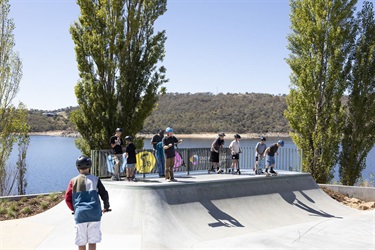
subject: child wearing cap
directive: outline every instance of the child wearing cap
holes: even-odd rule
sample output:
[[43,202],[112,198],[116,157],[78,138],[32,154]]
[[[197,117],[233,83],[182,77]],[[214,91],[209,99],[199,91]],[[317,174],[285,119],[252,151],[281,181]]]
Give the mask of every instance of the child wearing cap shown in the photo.
[[[67,205],[73,212],[76,225],[75,226],[76,230],[75,243],[78,247],[79,250],[85,250],[88,243],[89,250],[93,250],[96,249],[96,244],[101,242],[101,235],[100,224],[102,213],[108,212],[110,207],[108,193],[99,178],[90,174],[91,162],[91,158],[84,156],[80,156],[76,162],[76,166],[79,172],[79,175],[70,180],[68,187],[65,194],[65,200]],[[99,195],[104,204],[104,208],[102,211]]]

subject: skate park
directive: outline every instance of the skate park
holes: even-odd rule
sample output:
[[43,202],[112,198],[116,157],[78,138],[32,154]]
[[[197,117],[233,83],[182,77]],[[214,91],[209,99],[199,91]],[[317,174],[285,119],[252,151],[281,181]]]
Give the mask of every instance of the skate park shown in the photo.
[[[319,249],[375,249],[375,211],[360,211],[345,206],[332,199],[319,188],[309,173],[280,171],[278,176],[268,177],[245,171],[242,175],[222,174],[192,174],[180,173],[176,174],[177,182],[168,182],[161,178],[141,178],[136,182],[115,182],[104,178],[103,183],[108,191],[112,211],[103,215],[101,224],[102,234],[102,242],[97,245],[97,249]],[[74,242],[74,219],[64,201],[42,214],[27,218],[0,222],[0,249],[76,249]]]

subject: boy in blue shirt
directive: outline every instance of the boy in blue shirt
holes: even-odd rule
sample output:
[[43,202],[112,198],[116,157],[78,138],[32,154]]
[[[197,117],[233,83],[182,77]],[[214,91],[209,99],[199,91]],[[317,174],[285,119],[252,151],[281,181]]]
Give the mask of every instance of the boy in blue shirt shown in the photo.
[[[96,250],[96,243],[101,242],[100,219],[101,220],[102,213],[108,212],[110,207],[108,193],[99,178],[90,174],[90,169],[92,164],[90,158],[85,156],[80,156],[76,162],[76,166],[79,172],[79,175],[70,180],[68,187],[65,194],[65,200],[68,207],[72,210],[74,214],[76,233],[75,243],[78,247],[79,250],[85,250],[88,243],[89,250]],[[102,211],[99,196],[100,196],[104,204],[104,208]]]

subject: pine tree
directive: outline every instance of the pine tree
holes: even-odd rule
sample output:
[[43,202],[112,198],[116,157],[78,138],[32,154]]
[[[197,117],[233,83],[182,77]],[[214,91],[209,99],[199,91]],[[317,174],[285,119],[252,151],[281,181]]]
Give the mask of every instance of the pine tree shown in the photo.
[[342,184],[347,185],[354,185],[361,177],[362,170],[366,168],[366,157],[375,144],[375,82],[375,24],[373,4],[370,2],[364,2],[362,10],[358,14],[356,22],[356,41],[350,54],[350,59],[346,67],[351,68],[351,72],[348,78],[348,91],[349,93],[346,123],[344,127],[344,135],[342,141],[342,150],[340,154],[340,164],[339,173]]
[[166,0],[77,0],[81,13],[79,20],[72,25],[70,30],[75,45],[76,57],[78,64],[80,79],[75,88],[75,92],[80,108],[72,114],[71,119],[82,136],[76,143],[83,153],[89,154],[91,149],[109,149],[109,139],[117,127],[124,127],[124,134],[133,136],[142,129],[144,120],[151,114],[158,97],[158,93],[162,93],[166,90],[161,85],[168,81],[165,77],[166,68],[159,66],[165,55],[164,45],[166,38],[165,31],[154,32],[154,24],[158,17],[164,14],[166,10]]
[[339,144],[341,139],[344,116],[344,110],[341,102],[343,94],[346,88],[346,78],[347,74],[344,65],[348,58],[348,53],[353,42],[352,22],[356,1],[336,0],[317,1],[303,0],[290,0],[291,12],[290,20],[292,32],[288,37],[288,48],[291,52],[287,61],[292,71],[291,77],[291,88],[287,100],[288,106],[285,115],[292,130],[290,134],[294,142],[303,152],[303,170],[311,173],[318,183],[327,183],[333,178],[333,166],[337,163]]

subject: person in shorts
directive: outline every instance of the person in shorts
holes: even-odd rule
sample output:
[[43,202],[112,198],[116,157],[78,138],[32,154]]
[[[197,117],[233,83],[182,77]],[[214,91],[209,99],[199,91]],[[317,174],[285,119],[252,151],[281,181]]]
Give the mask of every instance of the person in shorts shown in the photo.
[[241,149],[240,142],[241,137],[239,134],[235,134],[234,137],[235,139],[230,143],[229,147],[231,150],[232,159],[232,163],[231,167],[233,172],[236,167],[236,172],[234,173],[241,174],[239,167],[239,153],[241,153]]
[[260,141],[256,144],[255,149],[255,166],[253,170],[254,170],[255,174],[257,174],[258,164],[259,166],[259,160],[264,160],[263,157],[265,151],[267,147],[265,142],[266,140],[266,138],[262,136],[261,138],[260,136]]
[[[277,153],[279,147],[283,147],[284,146],[284,142],[283,140],[279,140],[279,141],[266,149],[264,153],[264,157],[266,157],[266,173],[267,175],[272,174],[274,175],[278,174],[274,171],[275,159],[275,154],[278,155],[278,151]],[[270,167],[270,172],[268,171],[269,169]]]
[[125,150],[126,164],[126,177],[127,181],[133,181],[134,179],[135,170],[136,160],[136,148],[133,142],[133,140],[131,136],[126,136],[125,138],[126,146]]
[[173,134],[173,129],[170,127],[166,127],[166,132],[167,136],[164,137],[162,141],[166,160],[165,165],[165,179],[169,181],[177,181],[174,177],[174,170],[173,172],[175,157],[175,147],[174,149],[175,144],[181,143],[182,141],[183,140],[178,140]]
[[[90,170],[92,163],[90,158],[85,156],[80,156],[76,161],[76,166],[79,172],[79,175],[70,180],[68,187],[65,194],[65,200],[68,207],[72,210],[74,214],[76,234],[75,237],[75,243],[78,247],[79,250],[85,250],[87,245],[89,250],[96,250],[96,244],[101,242],[101,235],[100,224],[102,213],[110,211],[109,198],[108,193],[99,178],[90,174]],[[99,195],[104,204],[104,210],[101,209],[101,203],[99,199]]]
[[120,173],[120,169],[122,162],[122,158],[123,150],[122,148],[124,144],[122,138],[121,138],[123,131],[123,129],[121,128],[117,128],[115,131],[115,135],[111,136],[110,141],[110,145],[112,149],[112,158],[114,161],[115,167],[114,171],[114,175],[112,176],[112,180],[120,181],[121,180]]
[[215,166],[217,170],[218,175],[219,174],[223,173],[223,170],[220,169],[219,160],[219,155],[220,149],[222,149],[224,144],[224,140],[225,134],[223,131],[222,133],[218,134],[218,136],[213,142],[211,145],[211,152],[210,157],[211,165],[211,169],[208,170],[209,174],[211,172],[215,172]]

